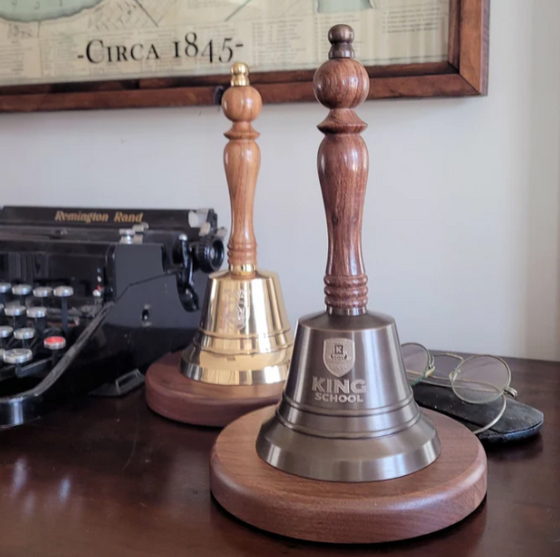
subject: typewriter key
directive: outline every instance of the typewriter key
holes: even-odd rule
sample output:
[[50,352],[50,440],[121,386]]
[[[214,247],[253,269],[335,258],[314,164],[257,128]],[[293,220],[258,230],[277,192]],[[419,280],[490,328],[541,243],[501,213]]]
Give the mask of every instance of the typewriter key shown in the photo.
[[21,365],[26,363],[32,360],[33,354],[31,350],[24,348],[20,348],[18,349],[5,350],[5,351],[2,357],[5,363],[15,365],[15,370],[16,376],[19,376],[21,372]]
[[34,329],[29,327],[24,327],[26,328],[21,328],[14,331],[14,337],[19,340],[28,340],[34,338],[35,334],[35,330]]
[[15,304],[13,305],[9,305],[5,307],[5,314],[10,317],[18,317],[26,313],[26,309],[24,306]]
[[3,355],[3,359],[6,363],[15,365],[19,366],[32,360],[33,354],[31,350],[22,348],[6,350]]
[[50,350],[55,351],[63,349],[66,345],[66,341],[64,337],[58,336],[52,336],[46,338],[43,343],[44,347]]
[[53,290],[51,287],[45,286],[39,286],[41,287],[36,287],[33,291],[33,295],[38,298],[46,298],[52,295]]
[[44,339],[43,343],[44,347],[52,352],[52,365],[54,366],[56,363],[60,354],[60,351],[66,347],[66,341],[64,337],[58,336],[52,336]]
[[54,296],[61,298],[71,297],[74,293],[73,288],[69,286],[63,285],[59,286],[54,289]]
[[12,318],[12,322],[11,324],[13,329],[20,328],[21,324],[21,316],[25,315],[26,311],[26,307],[18,304],[15,304],[6,306],[4,311],[6,316]]
[[34,306],[27,309],[27,316],[29,319],[34,321],[34,326],[39,333],[43,332],[46,326],[45,318],[47,317],[48,311],[46,307],[40,306]]
[[12,287],[12,294],[18,299],[21,304],[25,306],[25,301],[26,297],[32,292],[32,286],[28,284],[17,284]]
[[27,284],[17,284],[19,285],[14,285],[12,288],[12,293],[16,296],[24,297],[25,296],[29,295],[32,291],[32,286]]
[[18,340],[22,341],[22,347],[27,349],[28,345],[28,341],[35,337],[35,329],[28,327],[18,329],[14,330],[14,337]]
[[27,309],[27,316],[32,319],[38,319],[45,318],[47,315],[48,311],[46,307],[40,306],[34,306]]

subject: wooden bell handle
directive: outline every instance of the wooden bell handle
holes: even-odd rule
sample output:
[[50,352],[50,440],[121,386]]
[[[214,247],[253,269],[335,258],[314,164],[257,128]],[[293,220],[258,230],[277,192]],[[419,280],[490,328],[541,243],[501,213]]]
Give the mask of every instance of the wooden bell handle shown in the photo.
[[353,31],[348,25],[337,25],[330,30],[329,39],[331,46],[329,60],[318,69],[314,77],[314,93],[319,102],[330,109],[328,116],[318,127],[325,135],[318,152],[318,170],[326,213],[328,233],[328,258],[325,279],[325,303],[331,313],[354,314],[366,312],[367,302],[367,278],[363,262],[361,240],[362,217],[369,166],[367,145],[359,134],[368,127],[356,114],[353,109],[361,104],[367,97],[369,90],[369,78],[364,66],[354,59],[354,52],[352,47]]
[[258,91],[249,85],[248,69],[245,64],[237,63],[231,69],[232,77],[231,86],[222,97],[222,107],[227,118],[233,122],[231,129],[224,134],[229,140],[224,151],[224,163],[231,204],[231,232],[228,244],[228,260],[230,271],[234,274],[244,275],[254,273],[257,262],[257,246],[253,225],[253,213],[255,189],[260,166],[260,150],[255,140],[260,134],[253,129],[251,122],[259,116],[262,106],[262,100]]

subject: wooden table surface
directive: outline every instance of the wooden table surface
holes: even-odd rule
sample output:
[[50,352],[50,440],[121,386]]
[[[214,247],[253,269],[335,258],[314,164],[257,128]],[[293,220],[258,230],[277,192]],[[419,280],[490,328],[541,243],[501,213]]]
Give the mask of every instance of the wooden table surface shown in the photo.
[[201,556],[224,557],[247,555],[265,556],[398,555],[431,556],[486,556],[560,557],[560,364],[511,359],[514,386],[519,390],[520,399],[545,411],[545,425],[540,436],[523,444],[488,450],[489,471],[487,499],[473,516],[442,532],[414,540],[378,546],[331,546],[301,542],[271,535],[246,526],[222,510],[211,497],[208,486],[208,456],[218,430],[183,426],[156,416],[145,406],[142,389],[121,400],[88,398],[27,426],[0,432],[0,556],[5,557],[88,557]]

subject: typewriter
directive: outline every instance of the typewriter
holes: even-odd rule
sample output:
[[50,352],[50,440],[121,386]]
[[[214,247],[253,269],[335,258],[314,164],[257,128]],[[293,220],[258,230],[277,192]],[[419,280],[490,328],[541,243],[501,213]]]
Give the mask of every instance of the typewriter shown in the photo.
[[217,216],[213,210],[125,210],[17,207],[0,208],[0,428],[22,424],[38,418],[71,398],[91,392],[108,395],[123,395],[143,382],[143,373],[152,362],[168,352],[178,350],[188,344],[198,326],[201,302],[207,282],[207,274],[218,270],[223,262],[225,229],[218,229]]

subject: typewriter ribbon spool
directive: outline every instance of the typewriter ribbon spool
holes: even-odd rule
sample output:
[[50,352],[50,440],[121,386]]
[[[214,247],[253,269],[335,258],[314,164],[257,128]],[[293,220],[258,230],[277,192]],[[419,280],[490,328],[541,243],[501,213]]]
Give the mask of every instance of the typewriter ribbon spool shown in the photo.
[[225,135],[229,140],[224,152],[224,163],[231,201],[232,228],[228,245],[229,270],[210,275],[199,329],[192,343],[180,356],[170,356],[154,365],[148,372],[146,380],[146,395],[149,406],[158,413],[176,420],[197,425],[222,426],[249,411],[277,402],[282,392],[292,353],[293,340],[277,274],[259,269],[256,260],[257,246],[253,228],[253,203],[260,162],[260,150],[255,140],[259,136],[250,123],[260,115],[262,104],[259,92],[249,85],[247,65],[233,64],[231,86],[225,93],[222,100],[223,112],[234,124]]
[[353,111],[368,97],[369,79],[365,68],[353,58],[353,30],[346,25],[331,28],[329,60],[319,68],[314,77],[315,96],[330,112],[318,128],[326,135],[319,150],[318,168],[327,220],[329,244],[325,289],[327,311],[299,320],[290,371],[282,399],[277,407],[258,410],[230,424],[217,439],[211,458],[211,489],[219,504],[239,518],[262,529],[301,539],[339,543],[363,543],[395,540],[423,535],[448,526],[464,518],[478,507],[486,492],[486,456],[478,440],[465,427],[444,416],[419,410],[407,381],[395,322],[392,318],[367,311],[367,278],[362,260],[361,225],[368,170],[368,149],[360,134],[367,126]]

